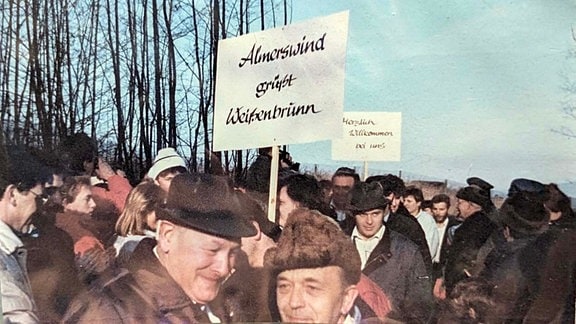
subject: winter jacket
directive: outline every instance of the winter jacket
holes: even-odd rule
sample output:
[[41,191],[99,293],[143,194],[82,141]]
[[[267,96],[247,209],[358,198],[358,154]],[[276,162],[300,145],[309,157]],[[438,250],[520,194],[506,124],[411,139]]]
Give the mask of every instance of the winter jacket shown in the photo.
[[399,320],[409,323],[427,323],[433,309],[432,285],[430,275],[425,265],[418,247],[406,237],[396,232],[386,228],[383,236],[370,255],[362,272],[379,285],[391,301],[392,305],[392,312],[387,316],[395,320]]
[[24,249],[23,244],[8,225],[0,220],[0,278],[1,306],[4,323],[37,323],[38,319],[26,268],[26,261],[27,251]]
[[216,299],[209,304],[214,313],[225,323],[235,322],[240,323],[265,322],[271,322],[272,320],[270,309],[277,306],[269,304],[276,301],[270,298],[270,294],[276,293],[270,285],[270,280],[271,274],[269,269],[261,267],[253,267],[249,265],[247,258],[244,254],[239,254],[236,260],[235,271],[222,285]]
[[405,236],[417,245],[430,275],[432,272],[432,261],[430,252],[424,231],[416,219],[408,213],[404,206],[400,206],[396,213],[391,213],[386,222],[386,227]]
[[[549,251],[546,255],[546,260],[540,267],[542,268],[539,283],[539,292],[530,309],[524,319],[524,323],[568,323],[573,322],[575,317],[574,309],[576,290],[576,255],[573,250],[576,245],[576,229],[568,229],[559,233],[557,238],[553,241]],[[535,242],[538,244],[549,235],[546,233]]]
[[458,282],[469,277],[472,271],[476,266],[478,252],[487,240],[498,227],[488,218],[484,212],[480,211],[469,216],[456,230],[450,248],[446,257],[446,264],[444,272],[444,282],[448,295]]
[[143,239],[135,250],[126,269],[122,269],[108,280],[97,281],[91,289],[73,301],[64,319],[64,323],[195,323],[208,321],[206,314],[201,311],[199,305],[193,303],[178,284],[173,280],[154,254],[153,249],[156,243],[153,239]]
[[108,179],[106,187],[97,186],[92,186],[92,190],[93,196],[109,201],[115,208],[118,213],[124,209],[126,198],[132,189],[132,187],[129,182],[126,178],[119,175],[114,175]]
[[56,323],[60,322],[70,302],[81,289],[82,287],[75,265],[75,257],[73,247],[73,241],[67,233],[53,225],[43,224],[36,228],[35,235],[26,235],[21,238],[28,252],[27,257],[27,268],[34,297],[38,310],[37,315],[43,323]]
[[486,265],[480,276],[486,279],[494,286],[493,295],[497,308],[493,311],[497,313],[497,318],[507,323],[521,323],[531,304],[538,292],[538,280],[540,269],[538,259],[542,257],[533,253],[533,243],[536,237],[526,237],[528,238],[517,239],[502,245],[494,249],[486,258]]
[[451,245],[449,241],[449,237],[448,232],[451,227],[459,225],[461,223],[458,219],[453,216],[447,216],[447,224],[444,229],[444,234],[440,243],[438,251],[440,254],[438,263],[433,263],[433,278],[435,279],[439,278],[443,276],[443,272],[444,266],[446,262],[446,258]]

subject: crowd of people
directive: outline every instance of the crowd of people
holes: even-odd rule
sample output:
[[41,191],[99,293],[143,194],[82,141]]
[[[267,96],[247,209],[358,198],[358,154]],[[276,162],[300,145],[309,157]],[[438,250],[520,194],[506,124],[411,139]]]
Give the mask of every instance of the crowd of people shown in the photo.
[[328,179],[317,179],[313,175],[300,173],[286,153],[279,168],[275,221],[267,219],[271,153],[264,149],[243,180],[188,171],[186,162],[174,148],[161,148],[145,178],[132,186],[124,174],[97,156],[94,142],[82,132],[62,141],[53,158],[16,146],[5,146],[0,157],[0,281],[3,322],[11,323],[192,323],[269,322],[344,323],[571,323],[575,322],[576,220],[570,198],[555,185],[522,178],[512,180],[505,201],[497,209],[492,200],[490,182],[474,176],[452,196],[443,191],[427,198],[420,187],[404,183],[403,179],[390,174],[372,176],[362,181],[353,168],[341,167]]

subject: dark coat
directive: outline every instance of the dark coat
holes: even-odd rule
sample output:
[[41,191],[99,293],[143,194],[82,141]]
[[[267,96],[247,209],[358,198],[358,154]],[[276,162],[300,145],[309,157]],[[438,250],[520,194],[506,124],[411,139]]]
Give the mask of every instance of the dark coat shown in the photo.
[[541,244],[543,240],[548,241],[552,243],[541,268],[540,282],[538,295],[533,302],[529,311],[524,319],[524,323],[569,323],[574,321],[574,307],[576,291],[576,253],[573,252],[576,245],[576,229],[568,229],[564,231],[551,234],[553,235],[558,234],[554,241],[549,241],[550,234],[546,233],[541,236],[534,244]]
[[269,189],[270,176],[271,172],[271,167],[272,157],[266,154],[260,154],[248,169],[246,183],[246,187],[248,190],[255,191],[263,193],[268,193]]
[[461,222],[456,217],[452,216],[448,216],[448,222],[445,228],[444,227],[445,234],[444,234],[442,242],[440,242],[440,259],[438,263],[433,263],[433,278],[435,279],[439,278],[443,276],[443,269],[446,263],[447,255],[451,245],[449,241],[449,237],[448,232],[451,227],[459,225]]
[[402,234],[416,244],[422,256],[424,263],[429,274],[432,275],[432,265],[431,254],[426,240],[425,233],[415,217],[411,216],[405,208],[405,207],[401,205],[396,213],[391,213],[386,223],[387,228]]
[[399,320],[410,323],[426,323],[429,319],[433,305],[431,278],[425,265],[418,247],[405,236],[387,228],[382,238],[371,254],[362,272],[379,285],[392,302],[393,309],[389,316],[392,319]]
[[538,260],[543,256],[532,253],[534,247],[533,243],[536,237],[529,237],[527,238],[517,239],[497,247],[486,258],[486,265],[480,276],[486,279],[494,285],[493,297],[498,308],[493,311],[498,311],[497,316],[502,322],[511,323],[521,323],[538,291],[538,281],[540,269]]
[[55,323],[61,320],[70,302],[82,288],[76,269],[72,238],[64,231],[51,224],[43,224],[37,223],[37,232],[33,235],[28,235],[21,238],[28,252],[26,261],[29,278],[37,308],[39,320],[46,323]]
[[[430,276],[432,273],[432,263],[431,256],[426,238],[425,233],[415,217],[410,215],[403,205],[400,206],[396,213],[390,212],[388,219],[385,223],[386,227],[396,232],[401,234],[416,244],[422,256],[423,261]],[[347,213],[346,219],[339,223],[344,232],[350,235],[356,225],[354,216],[349,213]]]
[[249,265],[247,258],[244,254],[239,254],[236,260],[235,271],[223,284],[216,299],[211,304],[211,308],[219,317],[223,323],[238,322],[244,323],[253,322],[271,322],[272,320],[270,309],[277,305],[270,305],[271,300],[270,294],[276,291],[271,291],[270,278],[271,274],[269,270],[265,268],[254,268]]
[[207,315],[199,310],[199,309],[171,277],[155,256],[152,250],[156,243],[151,239],[144,239],[137,247],[131,259],[127,270],[123,268],[110,279],[97,283],[86,293],[79,296],[70,306],[64,319],[65,323],[193,323],[204,322],[208,320]]
[[497,228],[497,227],[487,216],[484,212],[480,211],[471,215],[458,227],[454,233],[453,241],[446,257],[446,264],[444,274],[444,282],[446,289],[449,294],[457,282],[469,277],[470,271],[476,267],[476,258],[480,249],[487,240]]

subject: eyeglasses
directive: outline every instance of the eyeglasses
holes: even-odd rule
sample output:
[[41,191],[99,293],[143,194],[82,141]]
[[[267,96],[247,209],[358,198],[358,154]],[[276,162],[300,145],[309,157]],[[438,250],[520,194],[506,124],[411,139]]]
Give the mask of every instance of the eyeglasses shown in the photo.
[[35,192],[31,190],[28,190],[28,192],[33,194],[34,195],[36,200],[41,203],[47,200],[48,196],[44,193],[40,193],[40,194]]

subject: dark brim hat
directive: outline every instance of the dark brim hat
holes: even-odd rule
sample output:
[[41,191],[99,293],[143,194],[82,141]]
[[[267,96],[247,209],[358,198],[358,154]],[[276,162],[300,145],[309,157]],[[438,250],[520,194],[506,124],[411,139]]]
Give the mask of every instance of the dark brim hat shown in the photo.
[[469,186],[476,186],[484,190],[489,191],[494,188],[493,185],[482,179],[478,177],[471,177],[466,180],[466,181]]
[[384,208],[388,205],[389,201],[384,195],[382,185],[378,182],[367,183],[365,182],[359,182],[352,188],[349,194],[351,199],[350,200],[350,210],[355,214],[374,209]]
[[460,199],[472,202],[482,207],[486,206],[490,200],[489,194],[484,190],[480,188],[473,186],[469,186],[460,189],[456,194],[456,197]]
[[260,201],[253,197],[254,192],[251,194],[239,192],[235,192],[236,198],[238,199],[239,215],[247,220],[251,222],[256,222],[260,228],[261,232],[276,242],[279,238],[282,231],[279,225],[269,220],[265,212],[266,208],[264,201]]
[[545,203],[549,197],[548,187],[539,182],[531,179],[519,178],[512,181],[508,192],[508,196],[501,207],[498,216],[500,222],[516,232],[530,235],[543,233],[546,230],[549,219],[549,214],[545,207]]
[[508,197],[511,197],[517,194],[522,192],[527,193],[532,193],[538,195],[543,195],[546,193],[547,189],[545,185],[537,181],[529,179],[521,178],[517,178],[512,181],[509,188],[508,193]]
[[521,194],[517,194],[512,197],[506,199],[499,211],[498,215],[500,223],[505,225],[515,232],[531,235],[543,233],[546,230],[549,219],[548,213],[544,206],[543,200],[534,199],[526,195]]
[[172,180],[165,205],[156,209],[157,218],[169,221],[177,225],[189,228],[213,235],[231,239],[237,239],[243,237],[255,236],[258,232],[251,222],[238,215],[237,202],[234,198],[232,189],[225,179],[207,174],[194,174],[184,173],[177,176]]
[[202,212],[194,210],[172,209],[160,208],[156,210],[158,219],[167,220],[177,225],[197,230],[204,233],[226,238],[237,238],[253,236],[257,234],[256,230],[252,224],[244,221],[230,211],[222,210],[216,210],[208,212]]

